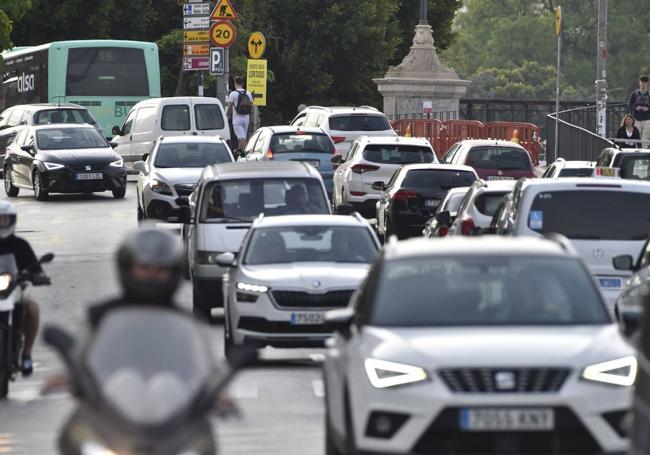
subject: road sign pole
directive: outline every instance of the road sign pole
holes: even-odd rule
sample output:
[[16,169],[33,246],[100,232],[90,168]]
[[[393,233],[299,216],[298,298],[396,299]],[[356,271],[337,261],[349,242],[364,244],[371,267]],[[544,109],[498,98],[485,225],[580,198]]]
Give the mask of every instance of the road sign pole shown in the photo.
[[608,4],[607,0],[599,0],[598,7],[598,18],[597,75],[596,85],[597,95],[597,116],[596,120],[597,124],[597,133],[603,137],[607,137],[607,119],[606,115],[608,95],[607,94],[607,82],[606,78],[607,72],[607,12]]
[[199,97],[203,97],[204,95],[204,82],[203,71],[199,71],[199,79],[198,92],[197,94]]
[[554,151],[554,155],[551,162],[555,161],[558,157],[559,143],[559,121],[560,99],[560,88],[561,54],[561,8],[559,5],[556,10],[556,23],[557,45],[557,58],[556,81],[556,98],[555,117]]

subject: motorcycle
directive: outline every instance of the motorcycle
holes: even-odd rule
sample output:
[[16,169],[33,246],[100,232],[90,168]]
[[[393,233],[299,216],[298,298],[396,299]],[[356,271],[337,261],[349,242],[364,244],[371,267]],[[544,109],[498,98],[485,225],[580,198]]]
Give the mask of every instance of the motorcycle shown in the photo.
[[257,355],[255,350],[240,351],[228,367],[218,368],[207,338],[193,317],[172,310],[139,306],[115,310],[107,315],[87,342],[81,343],[60,327],[46,327],[43,333],[45,341],[59,353],[66,367],[70,387],[77,398],[78,405],[62,430],[59,440],[59,450],[64,455],[135,454],[168,455],[212,455],[217,452],[208,415],[213,410],[218,396],[240,368],[254,361]]
[[[22,349],[23,335],[24,305],[21,304],[24,290],[30,282],[36,286],[50,284],[49,278],[41,274],[35,274],[33,268],[21,271],[18,270],[14,256],[10,254],[0,255],[0,400],[8,395],[9,387],[9,382],[14,380],[20,368],[20,354]],[[40,258],[38,262],[41,265],[52,261],[54,256],[51,252]]]

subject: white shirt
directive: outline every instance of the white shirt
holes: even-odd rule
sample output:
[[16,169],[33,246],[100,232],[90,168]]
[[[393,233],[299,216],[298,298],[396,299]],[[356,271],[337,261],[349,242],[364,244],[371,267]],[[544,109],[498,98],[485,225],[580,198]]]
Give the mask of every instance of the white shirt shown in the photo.
[[[228,102],[232,104],[232,124],[243,124],[247,125],[249,122],[249,114],[241,115],[236,112],[236,108],[240,92],[244,89],[236,89],[229,94],[228,98]],[[252,104],[253,98],[250,92],[246,91],[246,95],[248,96]]]

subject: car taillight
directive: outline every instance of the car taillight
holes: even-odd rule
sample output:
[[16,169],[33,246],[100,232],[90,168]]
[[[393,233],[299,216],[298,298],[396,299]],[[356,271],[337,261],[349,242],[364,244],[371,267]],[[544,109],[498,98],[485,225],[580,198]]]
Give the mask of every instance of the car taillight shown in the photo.
[[476,227],[474,222],[472,218],[468,216],[464,217],[461,223],[461,231],[462,235],[466,236],[470,236],[475,228]]
[[438,231],[439,237],[443,237],[447,236],[448,232],[449,232],[448,228],[443,226],[444,227],[440,227]]
[[416,198],[418,194],[414,191],[406,190],[399,190],[393,195],[392,199],[398,201],[402,201],[406,202],[409,199]]
[[376,171],[380,169],[379,166],[364,164],[357,164],[351,167],[352,172],[359,174],[362,174],[366,172]]
[[337,144],[342,142],[346,140],[346,137],[338,136],[332,136],[331,138],[334,143]]
[[273,158],[273,153],[272,149],[269,149],[266,153],[266,157],[268,160],[272,160]]

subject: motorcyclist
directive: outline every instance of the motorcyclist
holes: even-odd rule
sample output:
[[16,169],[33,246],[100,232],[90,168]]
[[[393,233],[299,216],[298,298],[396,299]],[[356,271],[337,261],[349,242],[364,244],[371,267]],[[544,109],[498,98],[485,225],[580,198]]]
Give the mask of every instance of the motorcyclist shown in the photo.
[[[18,271],[30,270],[33,274],[33,284],[49,284],[49,279],[45,276],[30,244],[22,238],[15,235],[15,231],[17,219],[17,211],[10,202],[0,201],[0,255],[13,255]],[[24,307],[25,315],[23,328],[24,338],[24,343],[19,367],[23,376],[28,376],[32,374],[33,370],[32,350],[39,328],[40,312],[37,303],[31,299],[24,296],[21,303]]]

